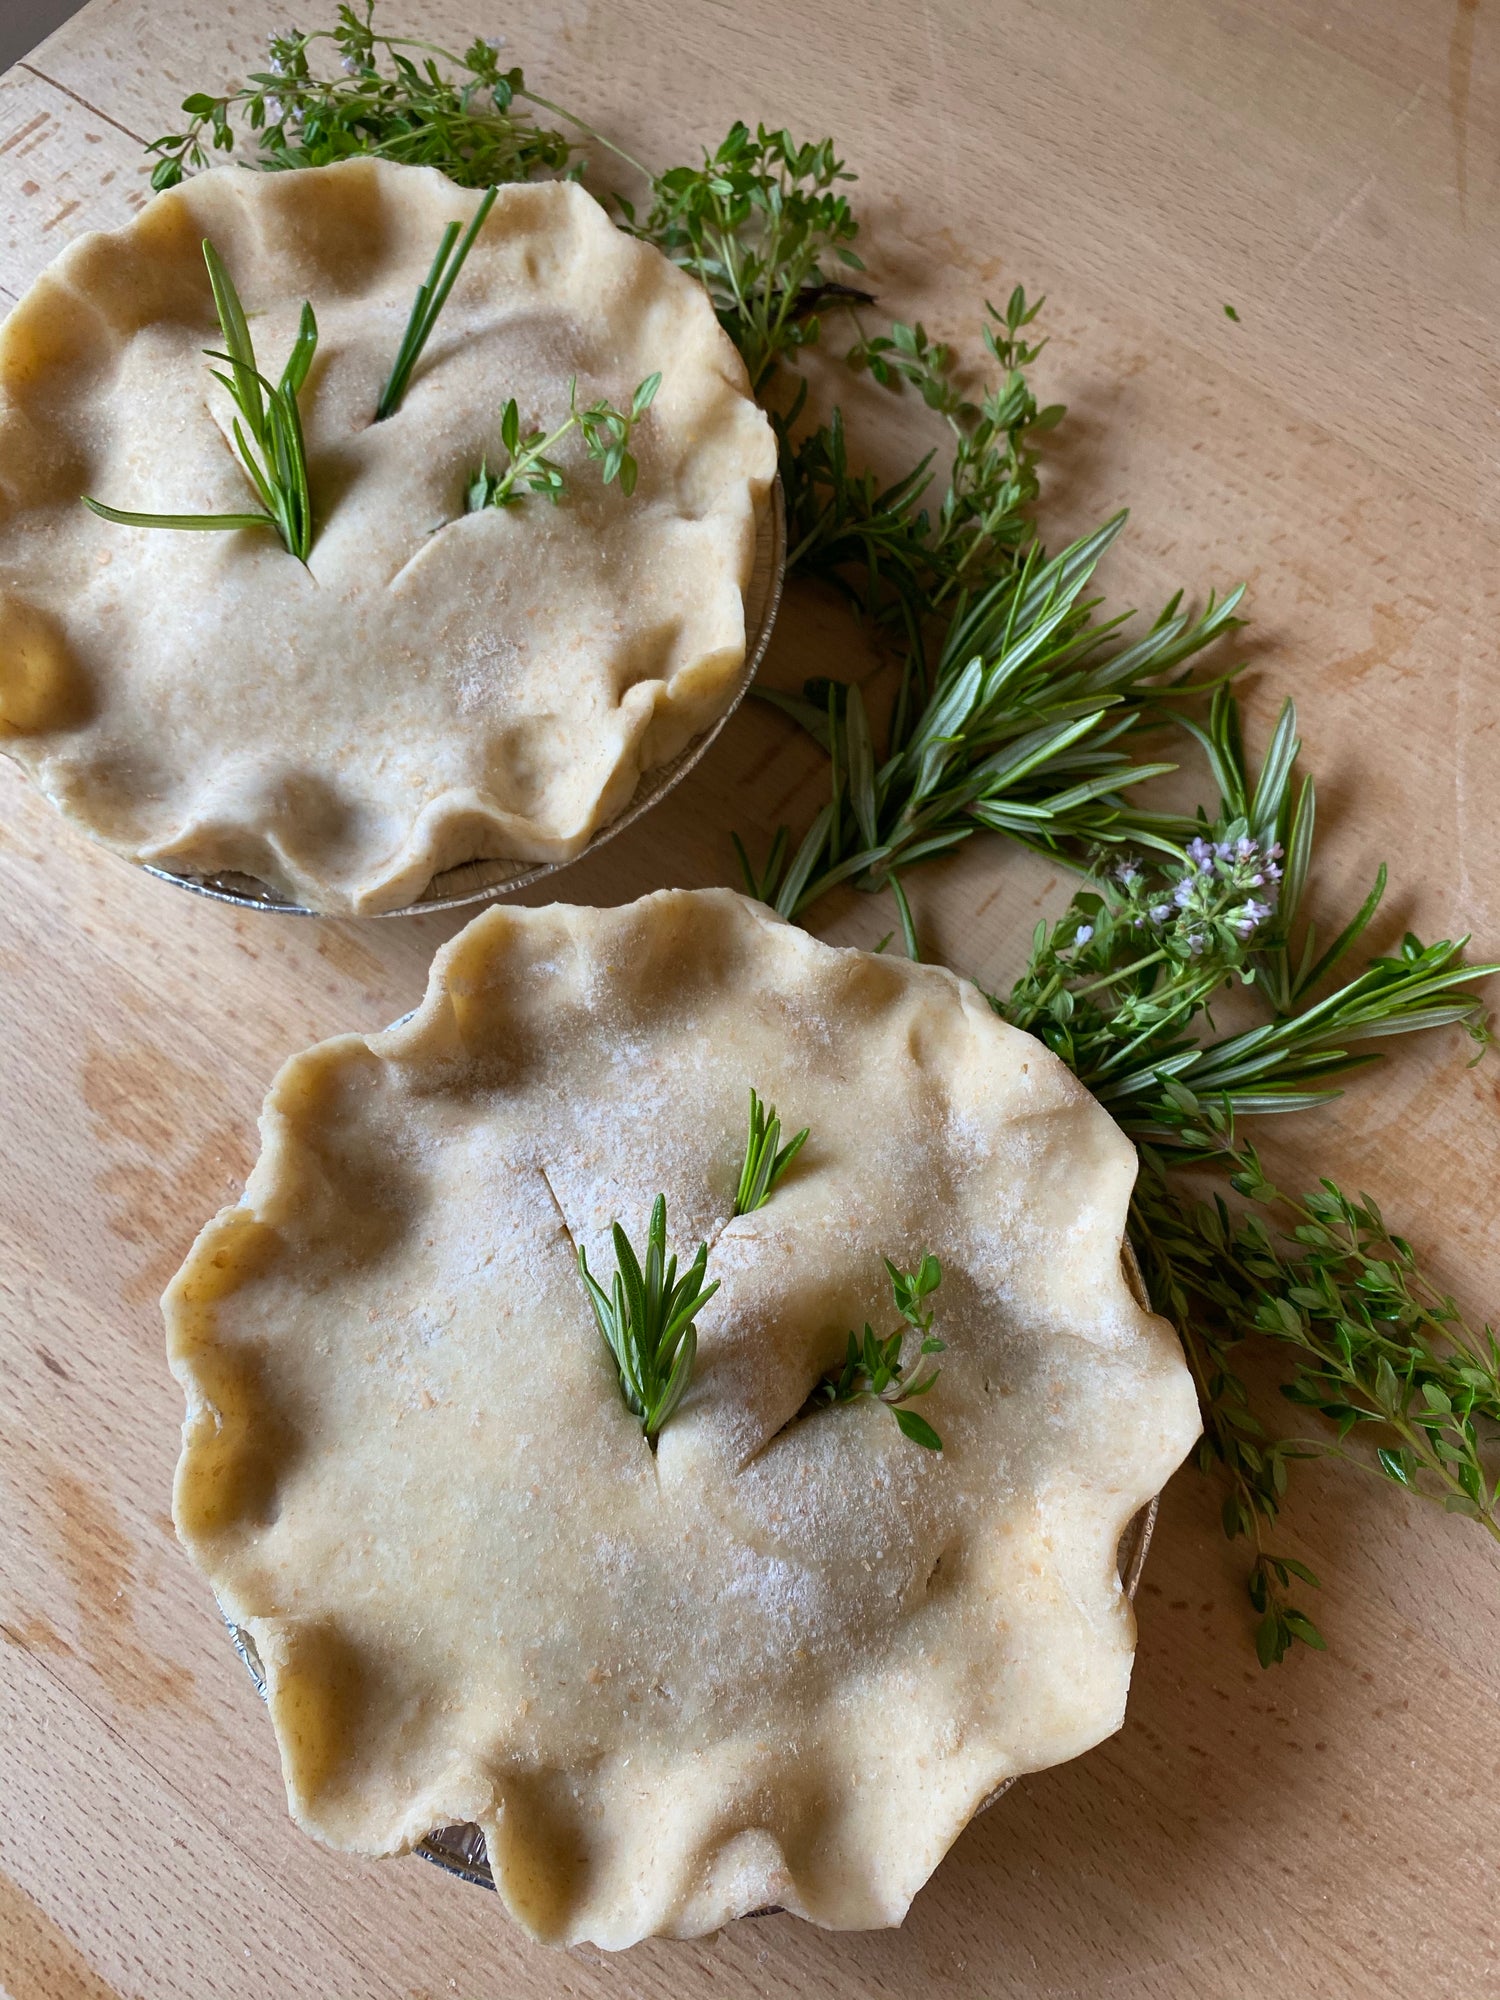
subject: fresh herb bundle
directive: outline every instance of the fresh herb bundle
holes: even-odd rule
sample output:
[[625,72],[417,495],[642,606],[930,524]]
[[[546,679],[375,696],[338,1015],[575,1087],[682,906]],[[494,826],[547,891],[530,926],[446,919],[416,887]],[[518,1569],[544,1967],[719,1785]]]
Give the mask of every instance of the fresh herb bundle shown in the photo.
[[617,1267],[609,1293],[589,1273],[585,1248],[578,1249],[578,1266],[602,1336],[616,1364],[626,1405],[641,1421],[643,1433],[654,1448],[657,1435],[678,1406],[690,1380],[696,1355],[695,1316],[718,1289],[718,1281],[704,1283],[708,1253],[706,1244],[700,1244],[692,1264],[679,1280],[676,1255],[666,1255],[666,1197],[658,1194],[650,1214],[644,1268],[620,1223],[611,1225]]
[[1187,823],[1127,805],[1125,789],[1176,768],[1169,762],[1140,763],[1125,746],[1162,697],[1158,679],[1235,627],[1239,590],[1193,620],[1173,601],[1146,634],[1128,644],[1120,633],[1123,618],[1095,619],[1099,600],[1083,595],[1099,559],[1124,524],[1123,514],[1048,562],[1034,549],[1016,566],[1007,565],[979,595],[963,599],[949,627],[929,689],[918,648],[909,650],[883,755],[877,755],[861,688],[829,679],[808,682],[800,699],[769,691],[765,697],[799,723],[830,756],[830,799],[795,850],[781,834],[758,871],[735,839],[747,890],[793,919],[842,881],[870,890],[889,886],[898,892],[902,869],[957,847],[983,828],[1001,830],[1048,853],[1075,856],[1100,841],[1170,845]]
[[225,514],[154,514],[117,509],[85,495],[84,504],[102,518],[118,524],[161,529],[221,531],[270,526],[276,530],[288,552],[305,563],[311,550],[314,528],[304,440],[297,401],[317,348],[318,332],[311,304],[304,302],[297,335],[279,382],[273,384],[259,371],[245,313],[229,273],[211,243],[205,240],[203,250],[226,351],[206,350],[211,359],[223,360],[232,372],[227,376],[214,369],[209,372],[230,394],[240,415],[233,421],[233,435],[239,457],[265,509]]
[[567,481],[566,469],[549,455],[572,430],[578,428],[589,459],[600,466],[603,485],[617,481],[627,498],[634,493],[640,468],[628,445],[633,431],[654,400],[662,379],[657,371],[636,386],[629,409],[619,410],[602,397],[581,409],[578,403],[576,377],[569,381],[569,416],[550,433],[538,430],[522,435],[517,401],[509,398],[501,414],[501,439],[510,462],[503,471],[491,473],[486,459],[467,487],[466,510],[471,512],[514,505],[530,493],[543,495],[556,504],[565,496]]
[[[1363,905],[1324,949],[1302,911],[1314,857],[1315,795],[1312,778],[1299,779],[1295,708],[1287,702],[1253,783],[1247,769],[1238,702],[1221,686],[1204,725],[1186,722],[1206,748],[1221,798],[1180,854],[1153,861],[1096,859],[1094,871],[1057,923],[1038,925],[1026,970],[996,1010],[1058,1052],[1137,1142],[1142,1161],[1128,1231],[1154,1307],[1175,1323],[1198,1386],[1205,1426],[1198,1462],[1225,1478],[1224,1528],[1254,1545],[1249,1581],[1261,1661],[1271,1665],[1295,1642],[1323,1645],[1314,1622],[1289,1596],[1292,1579],[1317,1584],[1308,1567],[1265,1546],[1297,1459],[1335,1455],[1479,1520],[1500,1539],[1493,1419],[1500,1417],[1500,1353],[1491,1329],[1475,1330],[1425,1276],[1408,1243],[1390,1233],[1368,1195],[1354,1201],[1331,1180],[1297,1200],[1276,1190],[1235,1128],[1242,1117],[1311,1112],[1340,1095],[1329,1080],[1380,1060],[1371,1039],[1460,1025],[1483,1045],[1488,1036],[1472,984],[1500,967],[1464,962],[1465,940],[1424,945],[1414,937],[1347,976],[1347,963],[1376,912],[1386,882],[1383,868]],[[1337,1435],[1276,1437],[1254,1409],[1236,1357],[1246,1341],[1283,1363],[1281,1393],[1331,1419]],[[1233,981],[1264,1017],[1231,1036],[1211,1033],[1210,1004]]]
[[[885,483],[858,462],[840,409],[809,425],[805,381],[783,393],[782,367],[820,337],[826,311],[873,304],[837,274],[860,269],[847,170],[833,145],[739,124],[704,161],[652,175],[644,218],[622,202],[625,223],[704,283],[776,425],[791,541],[788,572],[833,581],[903,654],[882,755],[859,687],[825,679],[777,701],[829,754],[829,800],[797,843],[783,827],[758,870],[735,840],[747,886],[794,918],[835,885],[892,889],[910,952],[918,942],[900,874],[986,830],[999,831],[1086,871],[1066,915],[1038,929],[1027,969],[999,1010],[1039,1034],[1090,1084],[1139,1144],[1142,1166],[1129,1228],[1154,1303],[1178,1325],[1204,1408],[1203,1465],[1226,1478],[1225,1531],[1255,1542],[1250,1584],[1262,1661],[1322,1639],[1290,1594],[1312,1571],[1265,1546],[1299,1456],[1338,1455],[1495,1529],[1496,1335],[1465,1320],[1366,1196],[1354,1201],[1330,1181],[1294,1200],[1271,1186],[1236,1123],[1249,1115],[1309,1113],[1335,1095],[1327,1079],[1374,1059],[1369,1038],[1457,1024],[1486,1039],[1472,983],[1495,968],[1465,965],[1462,944],[1406,942],[1325,991],[1373,918],[1385,880],[1326,949],[1300,915],[1311,867],[1315,789],[1292,781],[1298,746],[1288,707],[1252,786],[1226,675],[1190,684],[1174,670],[1237,625],[1238,592],[1191,621],[1176,602],[1133,644],[1080,593],[1119,520],[1049,562],[1035,541],[1041,442],[1064,414],[1033,395],[1036,306],[1019,287],[983,330],[996,379],[973,397],[954,352],[915,323],[856,335],[846,360],[892,390],[914,388],[938,421],[952,460],[939,500],[929,503],[938,447]],[[464,186],[579,168],[568,139],[528,123],[516,100],[536,104],[608,147],[583,121],[529,92],[485,42],[459,56],[372,32],[365,19],[344,6],[335,30],[273,39],[271,71],[226,96],[188,99],[189,129],[157,142],[156,185],[170,185],[249,124],[261,167],[310,164],[363,151],[435,164]],[[1192,820],[1134,805],[1130,788],[1171,766],[1135,754],[1153,723],[1182,727],[1208,755],[1220,803]],[[1283,1393],[1333,1426],[1328,1434],[1274,1438],[1252,1409],[1236,1356],[1250,1341],[1286,1362]],[[1213,1032],[1209,1003],[1230,982],[1263,1011],[1257,1026],[1228,1037]],[[889,1358],[856,1342],[838,1380],[865,1394]],[[344,82],[314,79],[306,50],[321,39],[340,49]]]
[[[931,1424],[908,1404],[932,1391],[940,1369],[926,1366],[928,1358],[945,1350],[945,1343],[931,1332],[935,1314],[922,1303],[941,1284],[941,1267],[936,1256],[924,1254],[915,1272],[903,1272],[889,1259],[884,1260],[897,1309],[906,1324],[885,1337],[877,1336],[867,1321],[861,1338],[849,1332],[846,1358],[842,1368],[826,1377],[813,1394],[814,1406],[874,1399],[890,1408],[903,1435],[924,1448],[940,1453],[943,1441]],[[901,1356],[909,1328],[919,1336],[918,1357],[911,1365],[903,1365]]]

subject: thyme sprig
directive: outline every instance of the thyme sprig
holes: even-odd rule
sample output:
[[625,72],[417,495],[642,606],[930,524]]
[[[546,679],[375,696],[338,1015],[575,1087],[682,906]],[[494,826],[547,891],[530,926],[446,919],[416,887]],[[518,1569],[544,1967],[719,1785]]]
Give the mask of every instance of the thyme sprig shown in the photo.
[[750,1093],[749,1119],[746,1146],[733,1212],[737,1216],[750,1213],[765,1205],[809,1137],[809,1128],[803,1127],[783,1148],[780,1144],[781,1124],[775,1108],[765,1106],[752,1086]]
[[211,359],[223,360],[232,372],[209,371],[231,396],[239,413],[232,426],[237,453],[265,509],[223,514],[159,514],[119,510],[85,494],[82,502],[101,518],[123,525],[183,530],[218,531],[269,526],[275,529],[289,553],[305,563],[311,551],[314,529],[304,438],[297,398],[307,378],[317,346],[318,331],[311,303],[303,303],[298,332],[278,383],[273,383],[259,371],[245,312],[228,271],[211,242],[204,240],[203,251],[226,351],[205,350]]
[[[1249,1595],[1259,1615],[1255,1642],[1264,1665],[1279,1661],[1292,1643],[1322,1644],[1313,1620],[1288,1598],[1289,1571],[1312,1588],[1319,1582],[1311,1569],[1266,1546],[1286,1499],[1289,1466],[1311,1457],[1332,1457],[1472,1519],[1500,1541],[1500,1349],[1492,1326],[1477,1328],[1425,1273],[1410,1243],[1389,1228],[1371,1196],[1351,1197],[1329,1179],[1302,1196],[1288,1195],[1268,1181],[1255,1148],[1235,1141],[1228,1115],[1210,1102],[1198,1107],[1217,1135],[1236,1206],[1219,1194],[1195,1201],[1151,1160],[1143,1169],[1132,1210],[1132,1235],[1155,1303],[1177,1323],[1199,1388],[1206,1423],[1198,1463],[1225,1481],[1222,1516],[1226,1534],[1252,1542]],[[1327,1420],[1332,1432],[1274,1435],[1256,1413],[1237,1358],[1242,1348],[1280,1359],[1280,1395]]]
[[[931,1332],[935,1313],[922,1302],[942,1283],[940,1261],[929,1252],[923,1256],[915,1272],[903,1272],[889,1259],[884,1259],[897,1309],[906,1324],[885,1337],[877,1336],[867,1321],[861,1338],[850,1331],[844,1365],[821,1381],[811,1399],[816,1406],[868,1399],[890,1407],[903,1436],[929,1450],[942,1451],[941,1436],[921,1414],[905,1406],[932,1391],[941,1370],[927,1365],[930,1356],[945,1351],[946,1343]],[[901,1356],[910,1328],[920,1337],[917,1358],[905,1365]]]
[[666,1256],[666,1197],[658,1194],[649,1219],[644,1267],[618,1220],[611,1227],[617,1267],[608,1293],[588,1271],[586,1251],[580,1244],[577,1263],[602,1336],[617,1366],[625,1404],[641,1421],[643,1433],[654,1448],[657,1435],[678,1406],[691,1378],[697,1350],[695,1316],[718,1289],[718,1280],[704,1284],[708,1253],[707,1244],[700,1244],[692,1264],[679,1280],[676,1255]]
[[454,220],[446,226],[426,280],[418,288],[398,352],[376,407],[376,421],[383,421],[400,407],[412,374],[471,249],[496,200],[498,189],[488,188],[460,241],[460,224]]
[[628,446],[634,429],[654,401],[662,380],[659,370],[638,383],[628,409],[618,409],[602,396],[583,408],[578,405],[576,376],[569,381],[569,416],[550,433],[539,429],[522,435],[517,401],[511,397],[502,408],[501,439],[510,462],[502,472],[491,472],[485,459],[467,488],[466,507],[469,512],[516,504],[528,493],[543,495],[557,505],[567,490],[566,469],[549,455],[575,427],[580,432],[589,459],[600,466],[603,485],[617,481],[627,498],[635,492],[639,464]]
[[859,227],[839,184],[854,181],[830,140],[798,144],[786,131],[735,123],[720,146],[697,166],[672,167],[652,179],[650,210],[638,224],[633,205],[616,197],[627,227],[655,245],[706,287],[720,321],[744,358],[754,394],[764,391],[779,362],[820,338],[820,313],[829,306],[870,303],[870,295],[835,279],[829,264],[858,273],[864,266],[851,246]]
[[952,450],[946,485],[935,510],[928,506],[936,446],[898,480],[881,487],[871,472],[851,470],[842,413],[836,408],[828,422],[798,434],[806,385],[784,418],[773,418],[781,442],[781,468],[789,521],[789,570],[823,577],[845,590],[866,615],[914,635],[969,579],[981,584],[1009,565],[1034,537],[1033,508],[1038,495],[1039,436],[1055,428],[1065,414],[1062,404],[1039,406],[1027,374],[1047,343],[1026,337],[1045,301],[1029,302],[1023,287],[1015,287],[1002,313],[987,302],[982,342],[1001,373],[975,402],[959,388],[960,361],[951,345],[931,339],[921,324],[894,323],[888,334],[864,336],[848,351],[848,363],[895,391],[908,384],[946,425]]
[[[568,117],[527,90],[520,68],[501,69],[498,43],[477,39],[461,55],[420,39],[375,33],[372,0],[361,9],[342,4],[333,28],[270,36],[268,69],[250,75],[241,87],[219,94],[195,92],[183,100],[186,128],[154,140],[146,150],[157,157],[151,184],[158,191],[209,165],[213,153],[234,151],[240,126],[253,145],[255,165],[277,169],[324,165],[362,154],[437,167],[461,186],[484,187],[570,169],[576,147],[560,131],[536,125],[521,105],[527,102]],[[326,78],[315,71],[312,57],[322,43],[338,56],[338,73]]]

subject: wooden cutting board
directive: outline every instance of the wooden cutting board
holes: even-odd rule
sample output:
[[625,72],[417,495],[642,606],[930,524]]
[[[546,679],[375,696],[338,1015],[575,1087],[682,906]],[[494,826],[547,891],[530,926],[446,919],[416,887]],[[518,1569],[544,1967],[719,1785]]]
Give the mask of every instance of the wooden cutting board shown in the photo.
[[[167,1518],[181,1400],[164,1367],[156,1298],[203,1219],[235,1194],[253,1157],[258,1100],[285,1054],[333,1030],[376,1028],[416,1002],[430,955],[459,919],[356,924],[252,917],[173,891],[89,845],[0,765],[0,1979],[11,2000],[410,1996],[1013,1996],[1477,1995],[1500,1992],[1494,1860],[1500,1834],[1500,1564],[1478,1532],[1351,1473],[1305,1472],[1284,1539],[1328,1579],[1316,1608],[1332,1648],[1263,1676],[1249,1651],[1239,1555],[1220,1539],[1214,1493],[1190,1470],[1169,1489],[1140,1604],[1141,1653],[1122,1733],[1078,1763],[1025,1781],[963,1836],[899,1932],[834,1937],[780,1916],[616,1959],[532,1948],[486,1896],[412,1860],[366,1865],[321,1852],[287,1822],[268,1721]],[[1295,693],[1324,808],[1323,901],[1333,915],[1388,858],[1394,883],[1377,941],[1469,931],[1500,947],[1500,596],[1496,576],[1500,439],[1500,3],[1488,0],[966,0],[757,0],[390,1],[388,20],[451,45],[502,27],[530,79],[653,162],[683,158],[742,114],[837,138],[856,172],[873,279],[886,307],[974,345],[980,303],[1020,282],[1048,294],[1044,395],[1068,403],[1044,499],[1049,541],[1129,502],[1133,520],[1105,575],[1115,604],[1250,580],[1251,709],[1258,729]],[[147,197],[140,142],[174,125],[181,96],[260,66],[282,0],[96,0],[0,84],[0,304],[8,305],[72,235],[122,223]],[[1334,1173],[1375,1193],[1480,1315],[1500,1296],[1496,1062],[1471,1069],[1456,1034],[1410,1049],[1301,1134],[1265,1135],[1280,1175]],[[554,889],[584,902],[732,879],[727,834],[807,821],[819,762],[774,715],[750,705],[669,804]],[[1035,917],[1065,899],[1057,873],[991,839],[910,880],[929,951],[994,986],[1016,968]],[[837,606],[793,590],[766,673],[858,672],[866,656]],[[878,463],[899,466],[919,431],[916,413],[866,388],[853,418]],[[824,936],[869,944],[892,924],[886,907],[852,895],[816,912]]]

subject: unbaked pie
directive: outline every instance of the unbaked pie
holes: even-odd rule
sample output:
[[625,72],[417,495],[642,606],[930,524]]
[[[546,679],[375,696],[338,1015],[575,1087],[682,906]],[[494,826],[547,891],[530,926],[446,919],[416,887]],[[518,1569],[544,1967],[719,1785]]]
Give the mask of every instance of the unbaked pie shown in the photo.
[[[627,805],[642,772],[671,760],[730,705],[745,652],[744,594],[775,468],[774,439],[702,289],[568,182],[502,187],[395,414],[373,421],[413,300],[448,223],[472,217],[478,198],[428,170],[363,159],[294,173],[214,170],[154,199],[120,232],[80,237],[35,284],[0,329],[0,741],[68,817],[130,859],[193,875],[237,871],[322,911],[370,913],[411,903],[437,872],[473,859],[565,860]],[[314,305],[319,344],[299,399],[316,527],[305,566],[271,532],[187,533],[118,525],[88,513],[81,495],[142,513],[235,513],[257,503],[232,437],[233,406],[204,352],[223,346],[202,250],[209,238],[243,298],[260,368],[274,377],[292,347],[304,300]],[[577,433],[559,446],[566,498],[465,511],[477,470],[502,460],[502,407],[514,397],[523,431],[554,428],[576,400],[623,404],[654,373],[661,386],[631,441],[641,472],[632,496],[586,472]]]
[[[336,1849],[388,1856],[452,1821],[480,1825],[503,1902],[534,1937],[621,1947],[652,1934],[695,1935],[770,1903],[836,1928],[895,1924],[966,1821],[1006,1778],[1079,1754],[1121,1724],[1135,1630],[1114,1564],[1121,1530],[1185,1456],[1199,1428],[1193,1389],[1171,1328],[1138,1305],[1121,1262],[1133,1149],[1063,1064],[945,969],[823,944],[731,891],[663,892],[621,909],[491,909],[439,953],[421,1009],[393,1030],[329,1040],[286,1064],[266,1100],[260,1157],[241,1202],[207,1225],[165,1299],[172,1365],[188,1399],[174,1510],[183,1541],[263,1663],[293,1816]],[[641,1234],[659,1193],[684,1261],[702,1240],[718,1290],[699,1314],[696,1372],[653,1450],[627,1406],[578,1270],[612,1271],[611,1222]],[[873,1401],[818,1404],[852,1330],[892,1319],[885,1258],[910,1271],[926,1253],[940,1261],[941,1376],[921,1405],[944,1449],[919,1449]],[[764,1207],[732,1218],[750,1088],[811,1135]]]

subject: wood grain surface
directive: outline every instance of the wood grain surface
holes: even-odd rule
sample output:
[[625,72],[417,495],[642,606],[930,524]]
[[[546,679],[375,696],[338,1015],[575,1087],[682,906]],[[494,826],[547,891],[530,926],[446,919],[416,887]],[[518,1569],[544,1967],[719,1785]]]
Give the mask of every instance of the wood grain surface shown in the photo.
[[[1318,1611],[1333,1649],[1263,1676],[1249,1651],[1238,1555],[1220,1539],[1212,1493],[1189,1471],[1169,1488],[1142,1595],[1137,1679],[1123,1732],[1084,1760],[1025,1781],[963,1835],[899,1932],[837,1937],[778,1916],[694,1944],[552,1954],[527,1944],[489,1898],[413,1860],[366,1865],[319,1850],[287,1822],[270,1727],[167,1518],[181,1400],[165,1369],[157,1296],[203,1219],[236,1193],[253,1156],[258,1100],[284,1055],[333,1030],[375,1028],[411,1006],[454,917],[366,925],[246,916],[171,890],[71,833],[7,764],[0,779],[0,1988],[13,2000],[439,1996],[1086,1996],[1093,2000],[1500,1993],[1500,1568],[1477,1532],[1353,1475],[1308,1471],[1284,1539],[1326,1576]],[[530,81],[661,163],[747,115],[838,138],[856,172],[874,281],[886,306],[971,341],[981,300],[1019,281],[1048,294],[1044,395],[1069,404],[1043,502],[1050,541],[1128,502],[1133,522],[1105,577],[1116,603],[1250,580],[1251,710],[1259,729],[1293,691],[1321,789],[1329,912],[1391,861],[1382,944],[1408,926],[1500,947],[1499,376],[1500,0],[821,0],[513,0],[390,0],[388,21],[452,42],[502,26]],[[97,0],[0,82],[0,305],[82,229],[119,226],[147,196],[140,141],[172,125],[182,94],[256,67],[283,0]],[[1500,1296],[1495,1061],[1470,1070],[1457,1036],[1408,1049],[1309,1130],[1265,1137],[1279,1174],[1333,1172],[1374,1192],[1478,1312]],[[772,714],[751,705],[669,803],[554,888],[582,902],[731,879],[727,833],[806,821],[819,763]],[[1016,968],[1034,918],[1066,896],[1056,872],[991,840],[910,880],[930,951],[993,986]],[[779,683],[868,663],[841,610],[805,588],[789,595],[766,672]],[[852,420],[891,469],[910,453],[917,415],[867,388]],[[871,943],[891,924],[885,907],[851,895],[816,912],[824,936]]]

